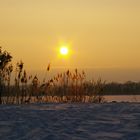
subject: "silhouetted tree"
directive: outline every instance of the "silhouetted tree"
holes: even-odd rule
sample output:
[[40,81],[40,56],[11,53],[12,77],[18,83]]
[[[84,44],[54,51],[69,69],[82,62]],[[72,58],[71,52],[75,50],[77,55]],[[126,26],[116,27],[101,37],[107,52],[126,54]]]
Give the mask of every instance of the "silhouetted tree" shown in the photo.
[[5,85],[4,80],[6,76],[7,68],[8,63],[11,61],[12,57],[7,51],[2,51],[2,49],[0,46],[0,104],[2,104],[2,90],[4,83]]

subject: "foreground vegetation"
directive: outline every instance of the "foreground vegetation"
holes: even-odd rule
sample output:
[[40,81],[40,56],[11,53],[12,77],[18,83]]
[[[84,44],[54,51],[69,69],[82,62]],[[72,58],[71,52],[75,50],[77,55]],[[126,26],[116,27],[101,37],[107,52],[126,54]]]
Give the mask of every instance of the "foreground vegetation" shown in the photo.
[[[14,69],[11,63],[12,57],[7,51],[2,51],[1,47],[0,50],[0,104],[19,104],[26,103],[47,102],[93,102],[100,103],[104,101],[104,99],[102,95],[103,88],[106,82],[102,82],[101,79],[92,82],[86,81],[86,75],[84,71],[80,72],[76,69],[72,72],[68,70],[66,72],[60,73],[59,73],[51,79],[46,81],[46,77],[45,75],[43,82],[39,81],[38,77],[36,76],[28,75],[26,71],[25,69],[24,71],[24,63],[21,61],[17,63],[15,70],[15,83],[12,87],[11,84],[11,75]],[[46,69],[46,73],[50,71],[50,63]]]

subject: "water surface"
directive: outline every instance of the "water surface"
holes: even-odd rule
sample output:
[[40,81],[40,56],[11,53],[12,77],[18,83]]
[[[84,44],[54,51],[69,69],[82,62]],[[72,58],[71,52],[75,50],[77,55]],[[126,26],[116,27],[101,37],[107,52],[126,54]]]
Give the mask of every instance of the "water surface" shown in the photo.
[[104,96],[106,101],[109,102],[115,101],[118,102],[140,102],[140,95],[106,95]]

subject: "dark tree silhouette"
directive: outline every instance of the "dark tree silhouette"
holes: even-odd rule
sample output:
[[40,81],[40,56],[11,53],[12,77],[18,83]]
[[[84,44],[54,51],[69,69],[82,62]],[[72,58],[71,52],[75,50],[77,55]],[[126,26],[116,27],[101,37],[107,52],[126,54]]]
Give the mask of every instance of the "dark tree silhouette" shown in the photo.
[[8,64],[12,59],[12,56],[6,51],[2,51],[2,49],[0,46],[0,104],[2,104],[2,86],[3,88],[5,74],[6,68]]

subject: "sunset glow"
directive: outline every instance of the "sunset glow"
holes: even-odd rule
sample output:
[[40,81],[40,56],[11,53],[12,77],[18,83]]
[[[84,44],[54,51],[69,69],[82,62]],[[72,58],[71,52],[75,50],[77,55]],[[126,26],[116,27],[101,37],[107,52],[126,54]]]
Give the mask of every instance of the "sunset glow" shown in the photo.
[[68,49],[67,47],[61,47],[60,50],[60,54],[63,55],[68,55],[69,50]]
[[[140,70],[140,63],[136,63],[140,58],[140,17],[139,19],[140,11],[140,0],[134,0],[80,0],[75,1],[57,0],[26,0],[22,1],[16,0],[12,1],[8,0],[0,0],[0,15],[1,19],[0,26],[0,46],[12,54],[13,58],[13,65],[19,60],[23,60],[28,70],[40,70],[50,62],[52,62],[52,66],[56,68],[62,67],[67,69],[67,66],[74,69],[77,68],[85,69],[92,68],[103,70],[101,69],[108,69],[108,73],[107,76],[114,81],[113,73],[114,75],[113,68],[117,71],[116,77],[118,77],[120,69],[124,69],[122,73],[130,75],[131,69],[133,69],[139,72]],[[130,69],[130,72],[123,72],[127,69]],[[120,76],[120,79],[125,79],[125,76]]]
[[139,118],[140,114],[140,32],[140,0],[0,0],[0,112],[2,112],[0,116],[0,140],[9,139],[56,139],[96,139],[123,139],[133,139],[140,140],[140,122]]

